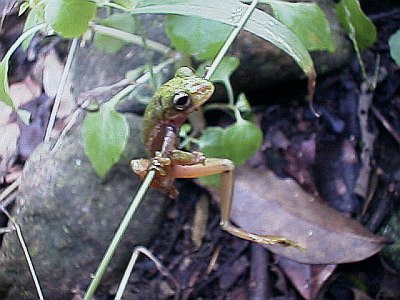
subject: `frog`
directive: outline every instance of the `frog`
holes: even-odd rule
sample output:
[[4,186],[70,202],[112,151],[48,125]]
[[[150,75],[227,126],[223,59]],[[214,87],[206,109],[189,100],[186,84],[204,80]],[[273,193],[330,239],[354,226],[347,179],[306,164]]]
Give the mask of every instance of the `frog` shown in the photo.
[[180,67],[176,72],[174,77],[161,86],[155,93],[144,112],[142,138],[144,144],[151,159],[141,158],[132,160],[131,165],[133,172],[143,179],[151,169],[156,170],[156,175],[151,184],[152,187],[166,194],[174,200],[179,194],[174,184],[175,178],[195,178],[217,174],[221,174],[220,189],[221,194],[219,203],[221,214],[220,226],[224,230],[240,238],[263,244],[281,244],[285,246],[301,247],[297,243],[280,236],[262,235],[252,233],[234,225],[231,221],[230,217],[233,197],[235,165],[231,160],[222,158],[207,158],[199,151],[185,151],[178,149],[179,141],[179,129],[188,118],[191,113],[201,108],[211,97],[215,89],[213,83],[199,76],[190,67]]

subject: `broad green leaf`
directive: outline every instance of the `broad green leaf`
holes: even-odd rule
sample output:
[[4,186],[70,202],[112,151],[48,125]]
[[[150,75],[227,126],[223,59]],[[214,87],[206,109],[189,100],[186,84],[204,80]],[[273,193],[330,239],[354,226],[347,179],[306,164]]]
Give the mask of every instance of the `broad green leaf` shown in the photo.
[[336,6],[336,10],[338,14],[339,20],[344,29],[357,44],[358,48],[361,50],[370,47],[375,42],[376,38],[376,29],[374,25],[365,15],[362,11],[359,2],[356,0],[341,0]]
[[[201,18],[176,15],[169,15],[166,20],[165,31],[171,42],[177,50],[193,56],[199,60],[208,60],[214,58],[222,46],[232,29],[231,27],[216,21],[212,21]],[[207,34],[208,32],[212,32],[212,34]]]
[[199,140],[199,146],[200,150],[204,153],[206,157],[211,157],[224,158],[228,155],[227,150],[228,150],[224,143],[225,130],[220,127],[207,127],[204,131],[202,135]]
[[[202,135],[199,140],[199,147],[203,154],[204,153],[206,157],[213,158],[211,157],[218,158],[226,158],[228,154],[227,153],[227,149],[224,144],[225,129],[218,127],[207,127],[204,131]],[[220,182],[220,175],[210,175],[212,176],[207,176],[199,178],[202,183],[209,186],[218,186]]]
[[199,141],[199,149],[208,157],[230,158],[237,166],[241,165],[255,153],[261,146],[263,137],[262,132],[254,123],[242,119],[236,123],[225,128],[215,127],[210,127],[205,130]]
[[123,7],[128,9],[132,7],[137,1],[138,0],[114,0],[113,2],[117,4],[122,6]]
[[69,38],[82,36],[81,35],[87,30],[89,21],[95,17],[97,7],[95,3],[88,0],[48,0],[45,10],[45,19],[47,23],[51,25],[54,30],[64,37]]
[[400,66],[400,30],[397,31],[397,32],[392,35],[389,39],[389,43],[390,51],[391,56],[396,63],[396,64]]
[[[253,123],[242,119],[238,122],[226,128],[216,127],[208,127],[200,138],[198,143],[200,151],[204,153],[206,157],[226,158],[231,160],[238,166],[239,166],[246,162],[260,147],[262,143],[262,138],[263,136],[261,130]],[[200,178],[203,183],[212,186],[217,186],[219,182],[219,176],[214,175]]]
[[263,136],[261,129],[253,123],[243,119],[225,129],[225,133],[224,140],[225,146],[228,150],[228,154],[226,157],[233,161],[235,165],[239,166],[243,164],[261,147]]
[[294,3],[282,1],[266,0],[261,0],[260,3],[266,3],[270,5],[276,18],[288,27],[302,42],[308,50],[325,50],[331,52],[335,52],[335,45],[331,34],[331,30],[329,22],[320,8],[316,3],[309,2],[309,3],[302,2]]
[[226,83],[229,82],[229,79],[233,72],[236,70],[240,63],[240,61],[237,57],[227,56],[222,59],[222,60],[218,67],[214,73],[211,77],[211,81],[216,82],[222,82]]
[[4,56],[0,63],[0,100],[11,107],[15,109],[15,107],[11,98],[9,94],[8,71],[10,58],[17,48],[28,38],[38,31],[44,28],[46,24],[39,24],[29,29],[25,32],[20,35]]
[[[122,30],[129,33],[133,33],[135,29],[135,23],[134,19],[131,14],[125,13],[117,13],[112,15],[105,19],[99,21],[98,23],[105,26]],[[95,32],[94,39],[93,41],[96,48],[102,51],[110,54],[114,54],[121,50],[124,46],[128,44],[128,43],[120,39],[115,38]]]
[[15,107],[10,96],[9,97],[9,93],[8,72],[8,60],[4,60],[0,62],[0,81],[1,79],[0,88],[0,100],[11,107],[15,108]]
[[122,114],[116,112],[112,106],[106,104],[101,106],[99,111],[94,113],[89,113],[85,118],[82,128],[82,133],[84,144],[85,153],[89,159],[95,171],[100,177],[104,177],[113,165],[118,162],[126,144],[129,133],[128,123]]
[[[161,2],[156,0],[144,0],[139,2],[132,12],[134,14],[142,14],[146,13],[159,14],[172,14],[201,17],[206,19],[218,21],[231,26],[235,26],[249,6],[238,1],[224,0],[217,1],[213,0],[205,0],[201,1],[193,0],[165,0]],[[256,9],[246,23],[244,29],[270,42],[291,56],[312,81],[315,74],[312,60],[308,52],[302,43],[289,29],[276,19],[266,13]],[[212,30],[208,34],[213,35]]]

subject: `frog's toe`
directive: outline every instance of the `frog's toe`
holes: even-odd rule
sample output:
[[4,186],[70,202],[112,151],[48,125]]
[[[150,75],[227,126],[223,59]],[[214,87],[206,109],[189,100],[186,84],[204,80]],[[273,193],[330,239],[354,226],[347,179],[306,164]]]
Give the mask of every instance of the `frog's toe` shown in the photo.
[[192,152],[195,158],[195,162],[197,163],[201,163],[204,164],[206,159],[206,157],[202,152],[194,151]]

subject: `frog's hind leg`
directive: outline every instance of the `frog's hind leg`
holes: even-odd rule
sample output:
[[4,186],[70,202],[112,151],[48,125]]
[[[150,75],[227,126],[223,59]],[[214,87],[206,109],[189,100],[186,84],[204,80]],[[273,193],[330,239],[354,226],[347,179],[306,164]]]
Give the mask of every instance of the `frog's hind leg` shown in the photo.
[[251,241],[264,244],[274,244],[278,243],[287,246],[291,246],[301,248],[297,243],[280,236],[264,235],[259,235],[251,233],[232,224],[230,218],[233,197],[234,183],[234,175],[235,167],[232,161],[227,159],[207,158],[203,164],[189,165],[175,165],[170,169],[171,175],[176,178],[194,178],[211,175],[220,174],[222,175],[220,186],[221,192],[220,206],[221,214],[221,219],[220,226],[226,231],[240,238]]

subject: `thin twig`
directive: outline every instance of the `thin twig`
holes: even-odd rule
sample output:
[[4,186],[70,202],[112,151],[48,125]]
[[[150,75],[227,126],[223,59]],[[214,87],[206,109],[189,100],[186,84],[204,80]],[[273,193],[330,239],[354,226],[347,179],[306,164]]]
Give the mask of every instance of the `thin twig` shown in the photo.
[[250,277],[249,300],[259,300],[268,299],[268,287],[270,283],[268,274],[269,275],[267,255],[267,250],[260,244],[255,243],[251,243],[250,247],[251,249],[251,256]]
[[21,182],[21,177],[18,177],[15,181],[4,190],[0,195],[0,205],[3,205],[4,207],[8,206],[9,203],[5,203],[7,202],[3,200],[5,199],[18,188]]
[[400,144],[400,135],[389,122],[375,106],[371,106],[371,110],[372,112],[375,116],[381,123],[385,128],[392,136],[396,141],[398,144],[399,146]]
[[166,277],[169,278],[176,288],[175,299],[179,299],[180,292],[181,288],[179,283],[171,273],[167,269],[147,248],[140,246],[135,247],[130,260],[123,276],[116,293],[115,300],[121,300],[122,296],[125,289],[134,266],[139,255],[139,252],[143,254],[153,261],[160,273]]
[[93,279],[90,284],[84,297],[84,300],[91,300],[108,266],[110,261],[114,254],[132,218],[140,204],[152,181],[155,175],[156,170],[150,170],[147,174],[138,191],[131,203],[116,232],[111,242],[108,247],[106,252],[99,266]]
[[76,37],[72,42],[68,55],[67,59],[58,88],[56,96],[52,110],[44,139],[44,143],[45,142],[49,141],[51,134],[55,121],[59,106],[60,106],[62,96],[67,79],[72,63],[76,48],[78,44],[78,40]]
[[234,29],[230,34],[222,47],[210,66],[206,73],[204,77],[205,79],[209,80],[214,73],[217,68],[230,47],[236,38],[236,37],[247,21],[250,17],[255,8],[258,3],[259,0],[253,0],[246,11],[241,18],[239,22]]
[[364,78],[364,81],[361,86],[361,92],[358,101],[358,115],[360,126],[362,146],[360,158],[361,158],[362,165],[353,192],[364,199],[367,199],[368,189],[370,178],[371,165],[370,164],[371,158],[373,154],[373,147],[376,137],[376,133],[369,130],[368,121],[369,111],[371,107],[374,91],[379,80],[379,67],[380,59],[377,57],[374,74],[371,79],[369,78]]
[[20,227],[5,208],[1,205],[0,204],[0,208],[3,212],[8,218],[11,222],[16,231],[17,237],[24,254],[26,262],[27,262],[29,270],[33,280],[38,296],[40,300],[43,300],[44,298],[42,291],[36,272],[25,241],[22,234]]
[[[144,46],[142,38],[140,36],[123,31],[118,29],[105,26],[92,23],[90,25],[95,32],[105,35],[120,39],[127,42],[140,46]],[[165,55],[171,52],[171,48],[168,47],[160,43],[147,39],[146,38],[146,43],[149,49],[159,53]]]

